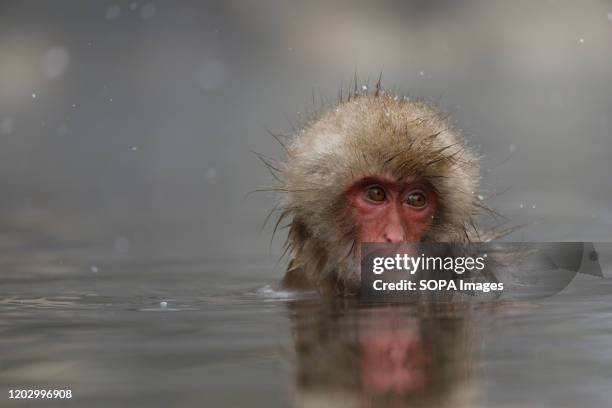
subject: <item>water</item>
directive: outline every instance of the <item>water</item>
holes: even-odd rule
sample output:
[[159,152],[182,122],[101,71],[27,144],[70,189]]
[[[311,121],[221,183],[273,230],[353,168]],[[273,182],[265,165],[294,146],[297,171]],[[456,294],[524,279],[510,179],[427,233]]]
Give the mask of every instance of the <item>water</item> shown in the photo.
[[[0,280],[0,406],[7,407],[124,407],[169,407],[384,406],[521,407],[607,407],[612,396],[612,303],[612,280],[580,275],[561,294],[536,302],[486,303],[477,305],[425,306],[365,304],[348,300],[325,302],[312,295],[297,296],[273,290],[279,271],[269,259],[213,260],[192,259],[118,260],[93,263],[60,261],[49,254],[25,254],[1,257],[2,273]],[[68,400],[8,400],[8,389],[22,389],[71,389],[74,398]]]

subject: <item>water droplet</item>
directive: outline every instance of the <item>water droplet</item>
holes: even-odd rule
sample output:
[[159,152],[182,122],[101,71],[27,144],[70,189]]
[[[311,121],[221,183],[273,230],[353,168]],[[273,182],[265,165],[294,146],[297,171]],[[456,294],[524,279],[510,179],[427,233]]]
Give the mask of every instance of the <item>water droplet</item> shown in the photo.
[[61,124],[58,128],[58,134],[62,136],[64,136],[68,134],[68,126],[67,128],[66,124]]
[[210,180],[212,180],[216,179],[217,175],[217,171],[216,168],[208,168],[205,173],[205,177]]
[[482,201],[483,199],[484,201],[484,196],[480,195],[478,195],[478,199]]
[[140,10],[140,16],[143,20],[147,20],[152,18],[155,14],[156,10],[155,4],[151,3],[146,3]]
[[585,41],[585,39],[584,38],[580,38],[579,41],[580,43],[584,43]]
[[114,239],[113,247],[116,252],[125,253],[129,252],[130,246],[130,242],[127,238],[119,236]]
[[524,208],[524,204],[522,203],[521,202],[519,206],[522,210]]
[[10,117],[6,117],[1,120],[0,121],[0,132],[4,135],[8,135],[12,133],[14,129],[14,122],[12,118]]
[[136,146],[132,146],[131,149],[131,151],[137,151],[138,149],[138,147]]
[[419,74],[420,76],[424,76],[425,72],[424,74],[424,71],[420,71]]
[[99,272],[99,268],[96,266],[94,265],[90,267],[90,269],[93,273],[97,273]]
[[36,99],[37,98],[37,94],[36,93],[32,93],[32,95],[31,95],[33,99]]
[[113,98],[109,98],[109,102],[113,102]]
[[536,205],[534,205],[536,204],[532,205],[532,209],[536,209]]
[[65,48],[61,47],[54,47],[47,50],[44,55],[42,63],[42,69],[45,76],[50,79],[59,77],[65,72],[69,65],[70,61],[70,56],[68,52]]
[[227,81],[229,77],[228,69],[222,61],[215,59],[210,59],[200,64],[196,70],[194,75],[197,86],[204,91],[212,91],[217,90],[223,87]]
[[72,108],[76,108],[77,105],[76,104],[72,104]]
[[510,144],[509,149],[511,153],[514,153],[516,150],[516,145],[514,144]]
[[161,301],[160,304],[160,308],[164,308],[163,309],[167,308],[168,304],[166,301]]
[[106,11],[106,19],[112,21],[117,19],[120,15],[120,6],[115,4],[108,7]]
[[369,88],[365,85],[364,85],[360,88],[364,91],[367,91],[368,89]]
[[612,22],[612,12],[608,12],[607,15],[608,20]]

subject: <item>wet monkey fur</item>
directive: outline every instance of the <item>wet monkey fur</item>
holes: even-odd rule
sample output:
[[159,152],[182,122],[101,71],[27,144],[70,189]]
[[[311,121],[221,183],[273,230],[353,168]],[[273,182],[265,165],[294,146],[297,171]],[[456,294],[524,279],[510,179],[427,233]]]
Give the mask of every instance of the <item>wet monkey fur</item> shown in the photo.
[[474,218],[480,205],[476,193],[479,176],[479,159],[445,118],[425,103],[394,95],[382,89],[379,80],[373,92],[360,93],[356,90],[322,113],[315,115],[286,142],[281,141],[285,150],[285,158],[271,166],[280,185],[273,190],[281,192],[279,223],[288,222],[287,250],[291,261],[281,285],[288,289],[315,289],[327,295],[351,295],[359,290],[359,242],[466,242],[483,240],[474,224]]

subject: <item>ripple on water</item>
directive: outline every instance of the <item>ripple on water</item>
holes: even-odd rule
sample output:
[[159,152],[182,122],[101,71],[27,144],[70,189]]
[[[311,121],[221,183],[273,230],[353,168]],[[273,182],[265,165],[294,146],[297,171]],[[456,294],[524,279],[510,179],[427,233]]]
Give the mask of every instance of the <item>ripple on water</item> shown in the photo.
[[283,290],[275,289],[270,285],[266,285],[262,287],[255,290],[255,294],[259,297],[269,300],[287,301],[303,299],[312,297],[316,293],[312,292],[303,292]]

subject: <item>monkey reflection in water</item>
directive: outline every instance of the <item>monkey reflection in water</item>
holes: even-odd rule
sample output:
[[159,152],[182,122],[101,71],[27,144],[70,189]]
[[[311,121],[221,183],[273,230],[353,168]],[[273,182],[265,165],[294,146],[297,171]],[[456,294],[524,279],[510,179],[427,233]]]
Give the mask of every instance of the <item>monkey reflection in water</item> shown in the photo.
[[289,303],[290,314],[294,329],[296,373],[296,388],[295,405],[304,407],[317,406],[385,407],[402,406],[418,407],[443,406],[470,406],[468,400],[474,398],[470,381],[471,371],[467,314],[463,312],[456,312],[446,306],[445,313],[435,309],[443,306],[420,305],[418,310],[399,305],[388,306],[360,306],[347,301],[330,304],[307,301]]
[[477,191],[479,167],[477,157],[445,118],[424,103],[393,95],[383,90],[379,81],[374,92],[366,93],[351,92],[347,98],[340,97],[339,103],[314,116],[286,142],[276,137],[285,149],[285,159],[275,164],[262,157],[280,184],[271,190],[284,194],[277,208],[281,212],[277,226],[287,220],[289,231],[286,245],[291,260],[282,282],[283,288],[292,290],[313,289],[324,295],[333,296],[356,295],[359,290],[360,243],[446,242],[461,243],[492,240],[496,232],[481,230],[475,226],[474,218],[481,206]]

